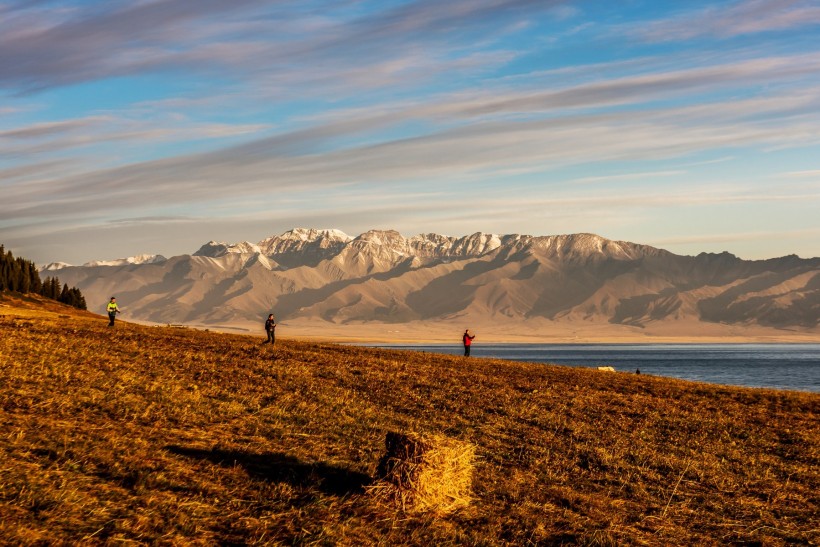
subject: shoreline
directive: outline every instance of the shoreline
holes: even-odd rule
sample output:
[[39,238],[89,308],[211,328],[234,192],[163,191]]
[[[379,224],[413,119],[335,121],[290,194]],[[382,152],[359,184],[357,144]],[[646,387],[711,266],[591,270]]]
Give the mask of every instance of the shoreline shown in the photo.
[[[474,342],[475,348],[486,347],[513,346],[563,346],[567,347],[578,346],[706,346],[749,346],[753,345],[764,346],[820,346],[820,341],[790,341],[786,342],[736,341],[705,342],[700,340],[692,341],[650,342],[643,341],[637,342],[622,341],[612,342],[487,342],[481,344]],[[462,348],[462,344],[458,342],[411,342],[405,343],[360,341],[352,342],[327,340],[328,343],[339,343],[345,345],[363,345],[367,347],[396,348],[434,347],[438,348],[453,347]],[[317,341],[313,339],[289,338],[293,340],[306,341]]]
[[[277,330],[277,338],[319,342],[350,344],[415,345],[460,345],[465,322],[477,336],[475,344],[557,344],[574,345],[597,344],[631,344],[636,345],[669,344],[820,344],[820,332],[813,330],[791,331],[755,326],[712,325],[695,322],[660,324],[644,328],[626,325],[554,323],[541,320],[499,325],[462,321],[426,323],[386,324],[374,323],[340,324],[299,320],[279,322]],[[181,327],[265,338],[263,326],[245,322],[232,324],[214,325],[189,324],[173,325],[131,320],[142,325]]]
[[[676,335],[671,335],[664,333],[644,333],[600,332],[607,329],[590,329],[591,332],[577,333],[555,333],[546,336],[537,334],[516,334],[502,333],[487,335],[482,334],[483,330],[470,330],[478,333],[474,344],[552,344],[575,345],[598,344],[630,344],[634,345],[671,344],[820,344],[820,334],[812,333],[763,333],[757,332],[746,334],[735,333],[719,334],[691,333]],[[365,329],[369,332],[351,332],[359,329],[334,329],[318,334],[313,334],[301,328],[286,328],[276,335],[286,338],[348,344],[417,345],[461,345],[461,332],[456,331],[453,335],[443,336],[440,329],[436,332],[424,331],[410,331],[385,334],[377,329]],[[262,337],[263,333],[250,333]]]
[[[611,344],[503,344],[490,343],[475,347],[471,359],[496,359],[559,366],[588,368],[623,374],[641,374],[725,386],[820,394],[820,344],[762,344],[758,343],[700,344],[625,343]],[[381,350],[457,356],[461,356],[462,346],[448,343],[416,345],[379,344],[351,346]]]

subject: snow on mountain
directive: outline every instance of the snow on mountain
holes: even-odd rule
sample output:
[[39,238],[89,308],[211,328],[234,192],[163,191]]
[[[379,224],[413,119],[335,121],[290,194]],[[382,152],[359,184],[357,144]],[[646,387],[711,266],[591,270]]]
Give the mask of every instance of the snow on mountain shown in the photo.
[[53,262],[39,269],[41,272],[46,271],[54,271],[73,266],[72,265],[64,262]]
[[527,236],[527,247],[557,259],[580,261],[607,259],[628,260],[637,259],[644,256],[654,256],[664,251],[647,246],[624,242],[610,240],[594,234],[583,233],[579,234],[533,237]]
[[193,256],[201,256],[217,258],[227,254],[250,254],[262,252],[258,245],[246,241],[233,244],[229,244],[222,242],[217,242],[212,240],[202,246],[199,250],[195,252]]
[[162,255],[146,254],[143,254],[135,256],[107,261],[93,261],[83,264],[83,267],[114,266],[150,264],[156,264],[164,262],[168,259]]
[[267,256],[275,256],[281,254],[337,250],[354,238],[339,230],[316,230],[312,228],[295,228],[279,236],[272,236],[259,242],[259,247]]
[[[476,233],[469,236],[466,236],[455,241],[452,247],[450,254],[464,256],[478,256],[494,250],[502,246],[502,239],[499,235],[491,234]],[[516,240],[518,236],[511,236],[512,240]]]
[[369,252],[384,259],[398,259],[408,257],[418,257],[423,259],[438,258],[466,258],[479,256],[499,248],[503,244],[500,235],[477,233],[460,238],[451,237],[432,233],[421,234],[408,238],[403,237],[400,233],[394,230],[371,230],[359,236],[352,241],[350,246],[364,252]]
[[316,229],[296,228],[280,235],[267,238],[259,242],[258,246],[265,255],[272,258],[284,266],[293,266],[305,263],[315,264],[336,254],[349,242],[354,238],[341,231],[334,229]]
[[347,242],[354,238],[337,229],[295,228],[286,232],[279,236],[272,236],[258,243],[262,247],[273,242],[313,242],[320,240]]
[[202,246],[194,255],[216,258],[229,253],[260,253],[288,267],[304,264],[316,265],[319,261],[335,258],[337,262],[346,263],[351,260],[355,263],[374,262],[376,269],[394,265],[407,258],[416,257],[423,259],[461,259],[480,256],[503,247],[519,251],[524,248],[536,249],[556,257],[588,257],[597,255],[613,258],[633,258],[641,255],[649,248],[629,243],[612,241],[593,234],[581,234],[536,237],[516,234],[502,236],[494,234],[476,233],[459,238],[430,233],[421,234],[408,238],[393,230],[370,230],[354,238],[337,229],[322,229],[296,228],[277,236],[271,236],[254,245],[246,241],[233,244],[211,241]]
[[352,240],[347,247],[359,251],[370,251],[373,255],[385,258],[390,258],[405,257],[413,254],[409,241],[398,232],[394,230],[371,230],[360,235]]

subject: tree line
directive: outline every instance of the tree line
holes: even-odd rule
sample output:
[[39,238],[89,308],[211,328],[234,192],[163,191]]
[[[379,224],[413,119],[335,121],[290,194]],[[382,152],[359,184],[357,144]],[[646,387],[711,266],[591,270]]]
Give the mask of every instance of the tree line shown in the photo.
[[85,299],[80,290],[75,287],[69,288],[67,284],[61,284],[57,277],[47,277],[42,281],[33,262],[19,257],[15,258],[10,250],[6,252],[4,246],[0,243],[0,291],[10,291],[28,294],[34,293],[83,310],[87,309]]

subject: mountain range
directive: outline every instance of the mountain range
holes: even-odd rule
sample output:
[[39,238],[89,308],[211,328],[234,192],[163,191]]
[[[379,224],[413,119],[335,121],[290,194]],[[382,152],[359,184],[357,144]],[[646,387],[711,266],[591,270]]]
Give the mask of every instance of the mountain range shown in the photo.
[[297,326],[312,326],[318,333],[330,326],[367,326],[426,325],[434,329],[478,325],[506,332],[568,332],[591,327],[639,332],[742,332],[749,329],[817,335],[820,316],[820,258],[803,259],[793,255],[765,260],[743,260],[727,252],[683,256],[646,245],[611,240],[592,234],[543,236],[476,234],[458,238],[429,233],[407,238],[392,230],[371,230],[354,238],[338,230],[297,229],[253,243],[208,242],[193,254],[170,257],[150,255],[72,266],[60,263],[47,265],[42,270],[83,291],[90,309],[100,311],[113,294],[133,320],[212,327],[254,328],[271,311],[281,321]]

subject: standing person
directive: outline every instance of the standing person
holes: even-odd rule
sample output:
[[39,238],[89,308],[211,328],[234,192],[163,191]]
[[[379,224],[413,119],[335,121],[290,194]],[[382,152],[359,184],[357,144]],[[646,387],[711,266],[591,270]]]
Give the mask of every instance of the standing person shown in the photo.
[[469,329],[466,329],[463,336],[464,356],[470,357],[471,344],[476,335],[470,335]]
[[107,310],[109,318],[109,322],[108,326],[113,328],[116,316],[120,311],[116,302],[116,298],[112,296],[107,306]]
[[265,328],[267,335],[267,340],[263,343],[269,343],[273,345],[275,342],[275,333],[276,323],[273,314],[270,314],[265,322]]

